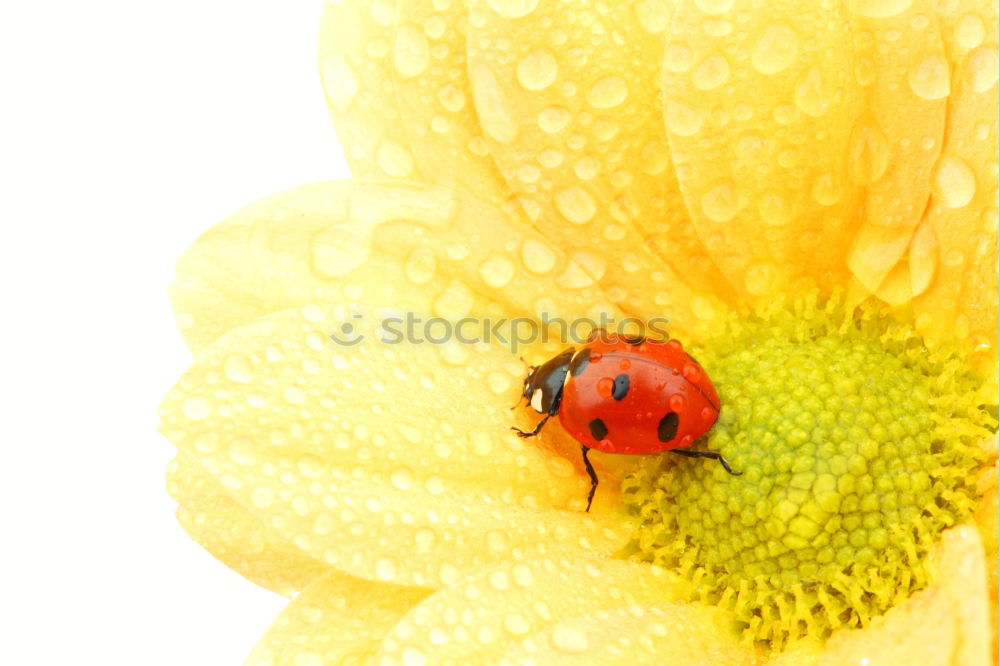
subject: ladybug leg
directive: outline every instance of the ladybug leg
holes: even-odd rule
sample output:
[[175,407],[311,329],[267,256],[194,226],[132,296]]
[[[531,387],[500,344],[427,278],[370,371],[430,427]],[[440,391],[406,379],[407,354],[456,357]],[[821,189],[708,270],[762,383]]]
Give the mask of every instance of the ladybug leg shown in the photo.
[[524,431],[516,427],[511,427],[511,430],[515,431],[522,438],[527,438],[536,436],[551,416],[553,414],[547,414],[536,426],[532,431]]
[[599,481],[595,471],[589,460],[588,455],[590,449],[586,446],[581,446],[583,460],[587,471],[591,481],[591,488],[588,497],[586,512],[589,512]]
[[733,471],[729,464],[722,455],[716,452],[711,452],[693,451],[682,449],[673,449],[672,452],[678,454],[688,457],[695,458],[706,458],[719,461],[723,468],[730,474],[736,476],[742,475],[742,472],[737,472]]

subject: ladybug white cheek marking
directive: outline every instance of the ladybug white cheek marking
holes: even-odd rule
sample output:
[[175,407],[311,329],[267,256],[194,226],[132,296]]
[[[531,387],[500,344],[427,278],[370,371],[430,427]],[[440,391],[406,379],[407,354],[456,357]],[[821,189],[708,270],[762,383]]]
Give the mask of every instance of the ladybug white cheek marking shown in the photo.
[[532,396],[530,403],[531,407],[536,411],[540,413],[544,411],[542,406],[543,402],[543,390],[539,388],[535,390]]

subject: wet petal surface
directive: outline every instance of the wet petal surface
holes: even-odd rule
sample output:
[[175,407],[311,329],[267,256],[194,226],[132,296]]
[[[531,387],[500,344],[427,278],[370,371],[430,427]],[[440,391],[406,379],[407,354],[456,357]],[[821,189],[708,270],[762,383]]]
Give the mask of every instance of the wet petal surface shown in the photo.
[[525,418],[508,410],[515,403],[524,366],[504,348],[484,345],[381,344],[376,322],[360,322],[355,331],[364,341],[346,348],[327,337],[341,326],[349,312],[341,307],[306,306],[272,315],[234,329],[204,349],[161,406],[162,432],[183,452],[198,462],[240,506],[310,557],[363,578],[436,588],[486,566],[553,553],[575,553],[588,557],[609,556],[626,542],[631,521],[605,507],[616,505],[613,473],[590,514],[582,514],[589,486],[575,447],[569,459],[548,445],[520,440],[509,428]]

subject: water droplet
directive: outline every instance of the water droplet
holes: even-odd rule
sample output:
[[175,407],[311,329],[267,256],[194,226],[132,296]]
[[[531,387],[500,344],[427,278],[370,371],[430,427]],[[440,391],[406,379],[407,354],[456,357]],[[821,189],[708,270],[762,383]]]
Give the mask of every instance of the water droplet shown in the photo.
[[542,151],[538,156],[538,161],[544,168],[553,169],[561,165],[564,159],[561,152],[552,148],[549,148]]
[[592,156],[585,156],[578,160],[574,166],[574,173],[582,180],[590,180],[597,176],[601,168],[600,162]]
[[889,18],[897,15],[909,8],[914,0],[848,0],[847,5],[850,11],[864,17],[873,18]]
[[672,72],[679,73],[688,71],[692,65],[692,56],[691,49],[685,44],[681,42],[671,42],[666,48],[664,55],[664,64],[665,68]]
[[798,48],[798,38],[795,32],[788,26],[784,24],[775,24],[766,29],[762,34],[755,45],[752,57],[753,66],[760,72],[767,75],[772,75],[782,71],[790,66],[796,59]]
[[949,64],[941,54],[931,54],[925,58],[914,68],[909,71],[909,84],[914,93],[920,97],[929,100],[945,98],[950,92]]
[[945,154],[940,158],[934,177],[934,192],[946,208],[960,208],[970,203],[976,192],[976,180],[974,174],[966,162],[956,156]]
[[447,319],[456,320],[469,315],[475,300],[474,293],[462,282],[458,280],[452,280],[444,291],[440,293],[434,301],[432,306],[435,315]]
[[339,54],[331,54],[324,58],[321,66],[323,85],[326,97],[331,106],[338,111],[344,111],[352,102],[359,88],[356,76],[344,58]]
[[628,94],[628,89],[624,79],[618,76],[610,76],[597,81],[590,89],[587,94],[587,101],[592,107],[602,109],[612,108],[624,102]]
[[731,182],[726,181],[718,184],[705,192],[701,199],[702,210],[709,219],[718,222],[725,222],[731,220],[738,212],[740,207],[737,189]]
[[758,202],[758,209],[763,220],[768,224],[774,226],[782,226],[790,222],[792,217],[785,201],[779,193],[773,192],[767,192],[762,195]]
[[509,613],[504,619],[504,628],[510,633],[516,635],[522,635],[526,634],[530,631],[531,626],[525,617],[518,613]]
[[701,111],[688,106],[678,101],[671,100],[667,102],[665,112],[665,121],[668,129],[672,132],[680,136],[691,136],[698,132],[702,125],[704,118]]
[[764,295],[770,293],[777,285],[775,284],[778,273],[774,265],[769,263],[761,263],[751,266],[747,271],[744,279],[747,290],[751,295],[758,296]]
[[238,383],[250,383],[252,380],[252,370],[250,361],[246,356],[239,354],[232,354],[226,357],[223,366],[224,373],[229,380]]
[[664,30],[668,24],[671,12],[670,7],[666,0],[642,0],[637,3],[635,10],[637,18],[640,24],[645,31],[651,34],[658,34]]
[[855,76],[856,80],[860,86],[865,87],[870,86],[874,81],[876,72],[874,63],[869,57],[860,57],[855,65]]
[[290,386],[285,389],[283,395],[285,400],[291,404],[301,404],[305,402],[307,398],[307,395],[301,387],[295,386]]
[[518,126],[517,121],[510,110],[505,96],[492,70],[484,65],[477,65],[471,72],[474,102],[483,130],[492,138],[501,143],[509,143],[515,140],[518,134]]
[[714,89],[724,84],[728,80],[730,73],[730,66],[728,60],[722,55],[716,54],[709,57],[702,61],[696,69],[693,76],[693,80],[694,86],[700,90],[709,90]]
[[662,141],[656,141],[648,144],[643,148],[640,157],[642,170],[649,175],[657,175],[664,172],[670,164],[670,157],[669,148]]
[[381,557],[375,560],[375,576],[377,580],[390,581],[395,579],[397,574],[397,566],[394,559],[387,557]]
[[379,167],[388,175],[401,178],[410,175],[415,165],[413,157],[408,148],[389,138],[383,138],[378,145],[376,159]]
[[520,181],[526,184],[531,184],[537,182],[541,175],[541,171],[539,167],[529,164],[524,164],[517,169],[517,176]]
[[429,44],[426,35],[420,30],[411,24],[403,24],[397,28],[394,47],[394,65],[399,74],[406,78],[418,76],[426,69],[430,59]]
[[466,100],[464,92],[458,87],[452,84],[449,84],[440,89],[438,93],[438,98],[442,106],[447,110],[454,113],[462,110],[465,106]]
[[967,71],[970,84],[974,91],[982,93],[992,88],[998,80],[998,50],[996,46],[982,46],[971,52],[967,58]]
[[549,107],[539,112],[537,120],[538,125],[541,130],[549,134],[554,134],[565,128],[571,119],[571,114],[567,109],[560,107]]
[[498,14],[502,17],[508,19],[516,19],[528,15],[536,9],[539,0],[487,0],[490,7]]
[[859,185],[867,185],[875,182],[884,175],[889,163],[889,152],[888,143],[883,133],[876,128],[868,126],[859,126],[853,131],[849,142],[849,173],[853,182]]
[[594,217],[597,209],[594,198],[584,188],[573,186],[556,192],[554,199],[557,210],[568,221],[575,224],[584,224]]
[[556,59],[549,50],[541,49],[528,54],[519,61],[516,72],[518,83],[527,90],[542,90],[551,85],[556,79],[558,72],[558,64]]
[[830,103],[829,94],[826,89],[822,74],[818,67],[812,67],[798,82],[795,89],[794,96],[796,106],[809,116],[820,117],[826,113]]
[[735,0],[695,0],[695,5],[704,13],[712,15],[720,15],[726,13],[733,7]]
[[840,200],[841,194],[840,190],[831,174],[827,173],[822,175],[817,178],[812,189],[811,195],[814,200],[821,205],[826,206],[831,206]]
[[593,278],[576,262],[570,261],[563,272],[556,279],[556,284],[562,288],[571,289],[579,289],[591,286],[594,282]]
[[509,284],[516,271],[514,263],[509,259],[503,256],[496,256],[487,260],[480,265],[479,270],[480,275],[484,282],[490,287],[496,289],[502,288]]
[[251,493],[251,501],[254,506],[261,509],[265,509],[271,506],[275,499],[275,495],[272,489],[265,487],[258,487]]
[[589,641],[586,632],[576,626],[561,624],[555,627],[552,632],[552,641],[553,645],[556,649],[569,654],[578,654],[586,652],[589,647]]
[[408,468],[403,467],[395,469],[391,474],[390,479],[393,486],[400,490],[407,491],[412,488],[414,480],[414,473]]
[[412,251],[404,267],[404,272],[407,278],[414,284],[426,284],[432,280],[436,271],[436,258],[431,248],[424,246],[419,246]]
[[182,410],[184,414],[188,419],[195,420],[202,420],[208,417],[212,412],[212,408],[209,402],[201,398],[189,398],[183,403]]
[[555,253],[550,246],[540,241],[529,239],[523,243],[521,250],[521,257],[526,269],[531,272],[538,275],[544,275],[550,272],[554,268],[557,258]]
[[980,45],[985,38],[986,31],[985,26],[981,18],[977,15],[973,13],[969,13],[962,18],[956,30],[956,40],[960,46],[966,49],[972,49]]

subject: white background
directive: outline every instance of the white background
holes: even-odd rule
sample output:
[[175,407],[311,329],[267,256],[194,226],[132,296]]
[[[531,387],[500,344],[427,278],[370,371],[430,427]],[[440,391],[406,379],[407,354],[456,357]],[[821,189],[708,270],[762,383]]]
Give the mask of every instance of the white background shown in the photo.
[[240,664],[285,601],[241,578],[192,543],[173,518],[174,505],[165,493],[164,470],[172,449],[155,431],[157,402],[191,360],[173,322],[166,294],[174,261],[202,231],[254,199],[304,183],[347,175],[322,99],[315,54],[320,0],[176,0],[169,2],[5,2],[0,12],[0,269],[3,298],[0,322],[0,438],[0,577],[0,664]]

